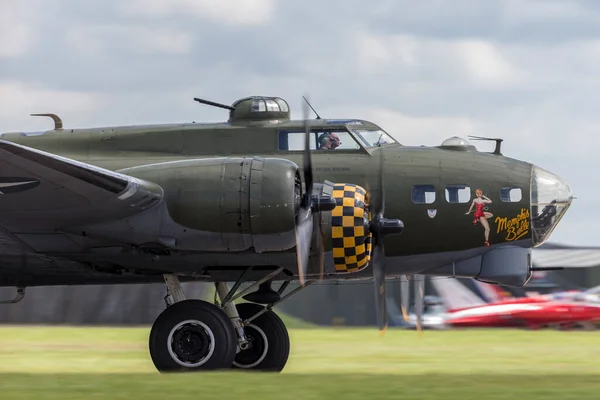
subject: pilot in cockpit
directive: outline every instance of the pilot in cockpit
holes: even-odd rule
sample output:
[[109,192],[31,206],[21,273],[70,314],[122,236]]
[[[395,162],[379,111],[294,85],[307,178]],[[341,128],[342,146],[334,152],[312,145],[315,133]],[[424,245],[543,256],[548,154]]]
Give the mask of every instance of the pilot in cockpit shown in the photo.
[[319,136],[318,140],[319,146],[319,150],[332,150],[340,146],[341,142],[337,134],[333,132],[325,132]]

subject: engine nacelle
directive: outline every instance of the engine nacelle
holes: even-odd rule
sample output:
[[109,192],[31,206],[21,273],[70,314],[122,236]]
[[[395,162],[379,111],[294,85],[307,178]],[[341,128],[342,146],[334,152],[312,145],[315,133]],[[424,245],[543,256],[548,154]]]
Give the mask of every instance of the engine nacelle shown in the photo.
[[186,160],[135,167],[127,170],[126,173],[158,184],[164,189],[167,208],[171,218],[184,229],[213,233],[222,238],[220,247],[230,251],[241,251],[253,248],[258,252],[285,250],[295,246],[295,217],[301,200],[302,188],[297,164],[285,159],[254,157],[252,158],[218,158]]

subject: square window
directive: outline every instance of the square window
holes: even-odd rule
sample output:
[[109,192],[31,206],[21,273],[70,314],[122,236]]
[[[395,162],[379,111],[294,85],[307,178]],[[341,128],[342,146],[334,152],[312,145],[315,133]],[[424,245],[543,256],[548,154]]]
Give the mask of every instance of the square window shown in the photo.
[[445,189],[445,197],[447,202],[452,203],[468,203],[471,199],[471,191],[470,187],[464,184],[450,184]]
[[522,192],[521,188],[517,187],[502,187],[500,190],[500,198],[502,202],[517,202],[521,201],[522,197]]
[[436,196],[435,187],[432,185],[416,185],[412,187],[411,195],[411,199],[413,203],[418,204],[431,204],[436,201]]

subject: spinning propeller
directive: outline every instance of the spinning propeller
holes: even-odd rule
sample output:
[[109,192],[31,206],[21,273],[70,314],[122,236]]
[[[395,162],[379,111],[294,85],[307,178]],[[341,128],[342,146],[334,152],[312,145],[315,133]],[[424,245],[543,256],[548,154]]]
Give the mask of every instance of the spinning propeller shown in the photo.
[[[308,116],[308,102],[304,96],[303,110],[305,127],[305,144],[303,164],[303,177],[305,185],[305,190],[302,196],[296,222],[296,228],[297,258],[300,284],[304,284],[306,280],[312,233],[314,223],[313,214],[322,211],[332,211],[336,206],[336,200],[329,196],[312,196],[313,184],[312,161],[310,149],[310,132]],[[323,273],[323,254],[321,254],[321,270]],[[323,253],[322,245],[320,246],[321,253]]]
[[[403,222],[397,219],[388,219],[384,217],[385,201],[383,166],[383,149],[378,149],[379,164],[380,194],[375,201],[369,204],[370,218],[368,230],[372,237],[373,241],[371,257],[371,262],[373,270],[375,289],[376,317],[378,328],[382,333],[387,329],[387,315],[385,289],[385,255],[383,239],[386,235],[402,233],[404,227]],[[310,134],[308,114],[309,103],[305,96],[303,106],[305,129],[305,144],[303,168],[305,190],[301,200],[297,220],[296,235],[299,278],[302,285],[306,280],[311,240],[314,223],[313,214],[322,211],[332,211],[336,206],[335,199],[329,196],[312,196],[313,185],[312,162],[309,142]],[[323,251],[322,240],[318,240],[321,263],[321,274],[323,271]]]
[[372,235],[373,241],[371,261],[373,270],[375,290],[376,318],[378,328],[382,334],[387,328],[387,314],[385,284],[385,257],[383,237],[387,235],[402,233],[404,226],[402,221],[398,219],[388,219],[384,217],[385,201],[385,197],[383,167],[383,152],[380,148],[378,151],[379,163],[380,193],[375,203],[369,205],[371,213],[371,221],[369,225],[369,230]]

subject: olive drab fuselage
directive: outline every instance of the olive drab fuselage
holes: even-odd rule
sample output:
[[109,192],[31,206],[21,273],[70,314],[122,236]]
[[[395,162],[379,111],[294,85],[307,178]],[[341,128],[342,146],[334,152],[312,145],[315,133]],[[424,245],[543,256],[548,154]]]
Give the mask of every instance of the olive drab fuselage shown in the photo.
[[[279,102],[278,109],[261,98],[241,99],[231,107],[229,121],[221,123],[193,123],[73,129],[57,124],[55,129],[37,133],[4,133],[0,139],[128,175],[156,184],[164,190],[168,212],[173,220],[184,227],[222,235],[217,252],[254,251],[258,256],[271,257],[274,263],[279,262],[272,252],[293,253],[293,188],[295,177],[290,161],[302,168],[304,144],[304,120],[290,120],[287,104]],[[358,186],[371,200],[381,196],[379,153],[383,153],[383,180],[385,188],[385,217],[403,220],[404,233],[385,237],[385,253],[388,258],[422,256],[426,264],[429,255],[476,251],[483,254],[488,246],[514,245],[528,248],[540,244],[546,240],[570,204],[571,194],[567,184],[554,175],[529,163],[503,156],[498,148],[493,152],[482,152],[461,138],[450,138],[439,146],[405,146],[392,139],[383,129],[372,122],[354,119],[341,120],[315,119],[309,123],[314,179],[317,191],[332,190],[333,185]],[[323,213],[313,235],[323,231],[325,250],[337,253],[332,231],[353,227],[336,222],[335,211]],[[339,137],[341,144],[335,149],[318,149],[320,135],[332,133]],[[484,206],[485,216],[469,210],[478,197],[479,192],[491,201]],[[558,205],[557,212],[547,216],[547,206],[554,200]],[[216,265],[238,265],[241,261],[232,259]],[[260,100],[266,103],[261,115]],[[366,244],[361,238],[357,246]],[[229,259],[224,254],[219,260]]]

